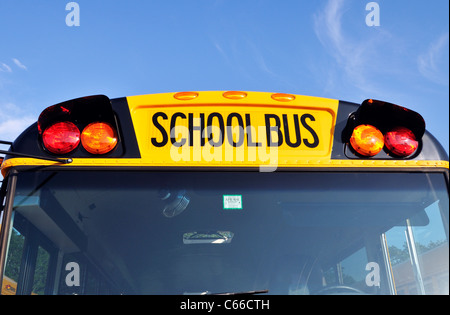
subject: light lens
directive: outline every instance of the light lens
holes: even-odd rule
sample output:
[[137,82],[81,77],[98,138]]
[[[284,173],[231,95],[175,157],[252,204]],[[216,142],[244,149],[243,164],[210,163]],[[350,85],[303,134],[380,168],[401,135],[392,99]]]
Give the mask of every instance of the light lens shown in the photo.
[[89,153],[96,154],[104,154],[112,151],[115,147],[118,141],[117,133],[115,131],[109,124],[101,122],[96,122],[88,125],[83,131],[81,135],[81,141],[83,146]]
[[242,99],[243,99],[247,97],[247,93],[246,92],[238,91],[226,91],[228,92],[224,92],[223,95],[226,98],[235,100]]
[[276,93],[271,95],[271,98],[277,101],[284,102],[289,102],[295,100],[296,97],[294,95],[283,93]]
[[195,92],[179,92],[174,95],[174,98],[180,100],[190,100],[194,99],[198,97],[199,93]]
[[375,127],[371,125],[358,125],[353,131],[353,133],[350,139],[350,142],[354,150],[358,153],[364,156],[374,156],[379,153],[382,149],[384,145],[384,139],[383,135],[380,130]]
[[72,151],[79,145],[80,141],[80,132],[78,128],[71,122],[59,122],[52,125],[45,130],[42,137],[45,148],[49,151],[55,154],[64,154],[68,153]]
[[418,142],[413,132],[407,128],[403,127],[398,127],[386,133],[385,139],[385,143],[388,150],[395,155],[400,157],[404,157],[408,156],[412,154],[417,150],[418,146]]

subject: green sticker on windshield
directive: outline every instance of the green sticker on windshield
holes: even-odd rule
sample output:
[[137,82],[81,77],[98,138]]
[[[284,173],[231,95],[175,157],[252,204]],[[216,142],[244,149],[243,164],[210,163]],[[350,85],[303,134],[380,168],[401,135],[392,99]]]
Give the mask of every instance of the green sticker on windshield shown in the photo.
[[243,209],[242,200],[242,195],[223,195],[223,209],[226,210],[239,210]]

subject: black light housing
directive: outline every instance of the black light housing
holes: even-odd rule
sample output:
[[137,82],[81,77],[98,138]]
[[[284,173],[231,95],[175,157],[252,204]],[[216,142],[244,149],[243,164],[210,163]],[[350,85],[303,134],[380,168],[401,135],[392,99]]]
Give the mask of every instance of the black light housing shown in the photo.
[[[108,151],[95,152],[95,154],[102,154],[110,152],[114,148],[117,141],[118,128],[109,97],[102,95],[96,95],[87,97],[79,98],[54,105],[47,108],[40,115],[37,123],[37,127],[43,143],[44,148],[48,151],[54,154],[64,154],[72,151],[76,148],[75,144],[69,151],[69,146],[63,146],[62,149],[59,148],[60,144],[56,144],[57,149],[54,149],[46,143],[46,132],[55,126],[63,124],[71,124],[80,131],[94,124],[107,126],[111,129],[115,139],[114,145],[110,147]],[[61,138],[60,143],[64,144],[68,141],[64,137],[67,133],[63,134],[52,134],[55,139]],[[83,142],[83,147],[90,153],[94,152],[85,147]],[[80,135],[77,137],[79,142]],[[75,137],[69,136],[70,139]]]
[[401,152],[387,148],[387,153],[395,157],[405,158],[413,154],[418,147],[418,143],[424,135],[426,126],[423,117],[415,111],[390,103],[371,99],[366,99],[361,105],[356,112],[350,115],[342,135],[342,139],[344,143],[349,143],[353,132],[356,127],[363,125],[371,125],[380,130],[383,135],[392,135],[392,132],[401,128],[408,130],[413,134],[410,141],[416,141],[414,152]]
[[54,105],[47,108],[40,114],[38,121],[38,130],[41,135],[47,127],[57,122],[70,121],[78,125],[87,125],[95,121],[103,121],[112,125],[116,126],[114,115],[110,100],[107,96],[101,95],[94,95],[96,96],[91,96],[79,98]]

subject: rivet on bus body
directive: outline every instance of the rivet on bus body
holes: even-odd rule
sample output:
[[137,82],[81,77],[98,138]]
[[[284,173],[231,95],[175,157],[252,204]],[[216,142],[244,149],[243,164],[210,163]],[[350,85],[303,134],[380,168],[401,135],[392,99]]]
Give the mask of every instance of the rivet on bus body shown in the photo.
[[242,99],[247,97],[247,93],[246,92],[236,91],[228,91],[223,93],[223,97],[230,99],[236,100],[237,99]]
[[271,94],[271,98],[277,101],[286,102],[292,101],[295,100],[295,96],[290,94],[281,93]]
[[174,95],[174,98],[180,100],[191,100],[197,98],[199,94],[196,92],[179,92]]

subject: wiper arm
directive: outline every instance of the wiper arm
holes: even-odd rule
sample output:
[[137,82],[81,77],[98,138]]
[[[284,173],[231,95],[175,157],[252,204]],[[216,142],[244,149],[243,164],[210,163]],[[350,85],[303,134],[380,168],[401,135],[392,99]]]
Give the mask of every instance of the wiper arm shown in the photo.
[[[21,157],[38,159],[51,161],[58,162],[65,164],[69,164],[73,162],[74,161],[70,158],[64,158],[48,157],[31,155],[23,153],[16,152],[10,151],[0,150],[0,154],[15,156]],[[0,144],[13,144],[10,142],[4,141],[0,141]]]
[[270,291],[266,289],[267,290],[256,290],[252,291],[234,292],[215,293],[212,293],[208,291],[206,291],[199,294],[201,295],[251,295],[268,293]]

